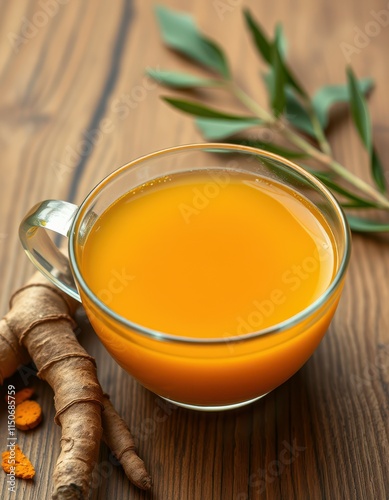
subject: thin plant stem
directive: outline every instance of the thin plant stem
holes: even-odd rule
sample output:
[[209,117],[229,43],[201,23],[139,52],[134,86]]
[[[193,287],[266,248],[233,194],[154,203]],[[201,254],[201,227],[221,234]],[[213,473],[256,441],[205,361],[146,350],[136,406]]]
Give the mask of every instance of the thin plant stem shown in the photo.
[[314,131],[320,147],[323,152],[329,156],[332,154],[331,147],[325,135],[322,127],[319,121],[315,112],[312,108],[311,102],[307,101],[306,103],[308,107],[308,112]]
[[321,141],[323,151],[315,147],[303,137],[290,128],[288,125],[275,118],[272,114],[265,110],[245,92],[232,81],[228,86],[230,90],[239,100],[244,105],[259,118],[264,121],[264,124],[275,129],[285,138],[301,150],[329,168],[352,185],[369,196],[376,201],[380,208],[389,210],[389,199],[383,195],[368,183],[356,176],[337,161],[329,154],[330,150],[329,145],[326,139]]

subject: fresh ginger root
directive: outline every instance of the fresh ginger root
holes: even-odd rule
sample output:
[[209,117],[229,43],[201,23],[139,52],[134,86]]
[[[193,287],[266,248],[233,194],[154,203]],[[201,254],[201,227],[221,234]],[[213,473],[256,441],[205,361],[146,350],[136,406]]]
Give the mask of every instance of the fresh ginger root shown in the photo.
[[[38,369],[38,376],[50,384],[55,394],[56,422],[62,427],[61,450],[54,472],[54,484],[53,499],[78,499],[87,498],[93,469],[98,457],[100,440],[102,436],[102,412],[107,402],[97,378],[95,361],[79,344],[73,331],[74,323],[72,317],[77,307],[77,302],[50,284],[38,271],[28,283],[14,294],[11,300],[11,309],[0,322],[0,384],[15,371],[20,364],[28,361],[28,353]],[[146,489],[151,488],[151,480],[140,458],[134,476],[127,474],[137,485]],[[117,444],[110,436],[112,429],[110,421],[113,416],[112,411],[105,420],[105,440],[109,443]],[[122,440],[131,442],[132,437],[127,428],[126,434],[122,436]],[[119,461],[124,462],[125,454],[119,454]],[[115,418],[121,419],[114,409]],[[117,450],[111,449],[115,455]]]
[[24,479],[32,479],[35,474],[35,470],[29,459],[25,456],[21,450],[18,445],[15,445],[14,450],[10,450],[2,453],[2,468],[6,473],[15,475],[17,477]]

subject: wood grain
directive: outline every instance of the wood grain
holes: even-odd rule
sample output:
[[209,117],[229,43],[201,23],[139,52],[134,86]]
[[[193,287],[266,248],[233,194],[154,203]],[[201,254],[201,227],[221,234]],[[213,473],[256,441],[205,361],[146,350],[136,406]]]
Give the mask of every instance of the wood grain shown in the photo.
[[[166,500],[343,499],[386,500],[389,496],[388,427],[389,375],[389,247],[383,238],[353,236],[353,253],[348,278],[340,306],[325,339],[307,364],[291,380],[251,407],[225,413],[205,414],[170,407],[129,378],[108,356],[80,312],[80,341],[97,360],[101,383],[134,432],[140,451],[154,479],[153,493],[145,495],[131,486],[106,447],[102,446],[93,484],[92,499],[119,498]],[[164,147],[201,140],[190,119],[170,109],[158,97],[163,92],[144,78],[145,66],[186,69],[191,65],[162,47],[150,2],[93,0],[83,2],[51,0],[34,1],[0,2],[0,90],[1,200],[0,239],[1,313],[7,312],[8,298],[33,271],[23,253],[17,237],[18,223],[30,207],[43,198],[57,198],[79,203],[100,178],[131,159]],[[345,58],[341,43],[353,44],[358,30],[364,31],[374,19],[371,11],[389,10],[380,0],[270,2],[249,0],[245,2],[270,31],[278,20],[283,23],[289,42],[290,60],[310,92],[322,84],[344,82]],[[235,74],[243,86],[258,100],[266,99],[258,78],[259,63],[244,28],[241,13],[242,2],[191,2],[187,0],[165,0],[165,5],[193,12],[202,28],[227,48]],[[19,444],[36,466],[37,474],[33,482],[18,481],[16,494],[8,492],[5,475],[0,475],[0,498],[46,499],[50,497],[53,467],[59,452],[60,429],[53,423],[53,395],[49,387],[34,378],[45,419],[36,430],[18,435]],[[389,111],[387,51],[389,39],[389,27],[382,27],[350,61],[359,76],[372,76],[378,84],[370,99],[376,143],[389,177]],[[331,143],[338,160],[368,179],[367,159],[348,118],[341,118],[331,128]],[[6,409],[3,398],[6,386],[1,391],[0,448],[6,447]],[[20,386],[33,375],[29,366],[8,381]],[[126,95],[131,105],[121,109],[117,103]],[[14,33],[25,41],[17,46],[10,41]],[[240,110],[236,102],[225,100],[224,107]],[[214,6],[229,6],[222,16]],[[43,15],[45,4],[53,6],[50,14]],[[26,32],[26,19],[34,25]],[[220,103],[221,98],[213,94],[211,98]]]

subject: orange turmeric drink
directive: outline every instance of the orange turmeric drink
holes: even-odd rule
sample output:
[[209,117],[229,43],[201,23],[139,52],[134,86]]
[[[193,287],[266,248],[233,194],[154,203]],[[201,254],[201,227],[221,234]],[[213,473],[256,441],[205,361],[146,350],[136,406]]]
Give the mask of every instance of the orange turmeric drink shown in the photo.
[[[291,188],[275,181],[249,173],[201,169],[161,177],[135,188],[111,204],[95,221],[79,254],[80,270],[87,285],[104,306],[129,322],[132,328],[126,328],[113,317],[108,317],[82,292],[82,299],[93,326],[114,358],[146,387],[166,398],[193,406],[220,407],[253,399],[270,391],[292,375],[309,357],[322,338],[336,307],[339,292],[297,325],[291,319],[313,304],[329,286],[337,269],[337,250],[331,230],[320,211],[310,202]],[[280,331],[274,334],[275,325],[280,325]],[[281,328],[287,320],[290,328]],[[264,335],[255,335],[260,329]]]

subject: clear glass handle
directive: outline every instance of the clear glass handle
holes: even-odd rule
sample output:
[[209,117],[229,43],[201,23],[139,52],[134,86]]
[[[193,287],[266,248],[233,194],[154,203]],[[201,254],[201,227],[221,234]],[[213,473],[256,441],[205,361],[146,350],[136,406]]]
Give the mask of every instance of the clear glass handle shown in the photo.
[[76,287],[67,257],[63,255],[47,234],[47,230],[53,231],[67,237],[75,216],[78,210],[78,206],[67,202],[56,200],[46,200],[33,207],[20,224],[19,233],[20,239],[27,255],[36,267],[54,284],[60,289],[75,299],[81,302],[80,296]]

